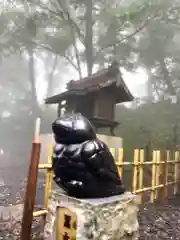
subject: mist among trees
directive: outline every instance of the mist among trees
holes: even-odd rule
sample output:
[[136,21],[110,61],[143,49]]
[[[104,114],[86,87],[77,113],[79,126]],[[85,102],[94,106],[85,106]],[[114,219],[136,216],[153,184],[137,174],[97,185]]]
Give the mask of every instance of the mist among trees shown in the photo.
[[149,146],[153,148],[177,148],[180,143],[179,109],[180,71],[180,49],[179,45],[180,35],[180,2],[176,0],[128,0],[124,1],[111,0],[53,0],[49,1],[41,0],[23,1],[17,0],[1,2],[0,29],[0,91],[1,95],[0,106],[1,121],[0,126],[1,132],[0,143],[2,166],[7,167],[17,164],[27,165],[30,144],[33,131],[34,120],[38,116],[42,116],[42,133],[51,131],[50,124],[56,116],[56,109],[43,105],[43,99],[63,90],[67,81],[72,79],[71,73],[73,72],[77,79],[90,75],[99,69],[106,67],[114,60],[118,61],[122,69],[134,74],[139,68],[144,69],[147,74],[146,92],[144,97],[135,96],[135,100],[130,107],[122,106],[116,106],[116,119],[121,123],[116,135],[123,137],[126,153],[137,147],[142,148]]

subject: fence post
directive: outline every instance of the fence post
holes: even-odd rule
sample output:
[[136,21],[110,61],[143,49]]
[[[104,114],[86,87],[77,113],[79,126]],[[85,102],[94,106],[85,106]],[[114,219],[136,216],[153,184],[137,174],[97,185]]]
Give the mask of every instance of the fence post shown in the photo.
[[139,149],[135,149],[134,152],[133,167],[132,172],[133,170],[132,185],[132,193],[136,193],[137,187],[137,180],[138,166],[139,151]]
[[158,149],[156,152],[155,150],[156,164],[156,174],[155,185],[157,188],[155,190],[155,199],[157,199],[159,195],[159,187],[158,189],[159,184],[160,170],[160,152]]
[[155,187],[156,173],[156,151],[153,151],[152,167],[152,187],[151,191],[150,202],[152,202],[153,204],[155,197]]
[[[48,208],[48,200],[51,189],[52,181],[52,169],[47,168],[46,173],[45,189],[44,196],[44,202],[43,206],[45,210],[46,209]],[[41,217],[40,228],[40,239],[42,240],[43,238],[44,228],[45,226],[46,216],[45,214]],[[52,166],[52,155],[53,151],[53,147],[52,143],[49,147],[48,158],[48,164]]]
[[[49,169],[49,167],[46,171],[46,177],[45,188],[44,203],[44,208],[47,208],[48,206],[48,202],[49,194],[51,189],[52,181],[52,169]],[[53,151],[53,147],[52,143],[49,147],[48,160],[48,164],[52,166],[52,155]]]
[[119,148],[118,163],[118,172],[120,177],[122,178],[123,172],[123,166],[124,168],[123,161],[123,148]]
[[24,203],[24,207],[22,221],[20,237],[21,240],[30,240],[31,238],[31,229],[33,218],[33,211],[35,202],[36,188],[38,176],[38,166],[40,157],[41,145],[40,140],[39,142],[40,122],[40,118],[37,118],[35,128],[35,132],[34,139],[32,143],[31,157],[30,160],[28,175],[26,190]]
[[[142,148],[140,151],[140,155],[139,170],[139,189],[142,190],[143,188],[143,170],[144,164],[143,166],[144,160],[144,151]],[[141,193],[140,191],[139,196],[140,204],[142,201],[142,191]]]
[[175,153],[175,157],[174,172],[174,183],[175,181],[174,188],[174,195],[176,195],[178,191],[178,173],[179,163],[178,165],[179,161],[179,153],[177,150]]
[[168,163],[169,155],[169,151],[165,151],[163,155],[163,163],[164,161],[163,166],[163,176],[162,174],[163,181],[162,179],[163,183],[162,196],[162,200],[166,199],[167,195],[167,189],[168,173]]

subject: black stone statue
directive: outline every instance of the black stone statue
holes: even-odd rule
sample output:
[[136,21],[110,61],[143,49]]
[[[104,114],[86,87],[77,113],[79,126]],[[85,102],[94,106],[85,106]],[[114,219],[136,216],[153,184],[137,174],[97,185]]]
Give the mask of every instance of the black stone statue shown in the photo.
[[124,193],[124,189],[121,182],[114,160],[106,144],[96,138],[96,134],[94,128],[88,120],[80,114],[76,114],[59,118],[53,122],[52,127],[56,144],[55,144],[53,152],[53,168],[55,176],[54,179],[57,184],[70,196],[78,198],[99,198],[117,195]]

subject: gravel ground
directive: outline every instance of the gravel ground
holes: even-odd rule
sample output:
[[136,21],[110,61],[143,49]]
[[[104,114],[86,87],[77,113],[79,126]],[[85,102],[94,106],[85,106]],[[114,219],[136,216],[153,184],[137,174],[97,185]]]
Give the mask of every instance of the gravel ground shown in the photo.
[[[180,195],[177,196],[160,203],[152,203],[154,204],[148,203],[142,204],[140,207],[139,216],[140,232],[140,236],[139,240],[159,240],[163,239],[168,240],[172,239],[173,240],[180,240]],[[9,203],[22,202],[22,198],[24,192],[25,182],[22,182],[18,188],[6,188],[8,186],[0,187],[0,205],[8,205]],[[43,195],[44,188],[42,183],[38,184],[38,188],[37,192],[36,203],[38,205],[42,203]],[[0,228],[0,239],[6,240],[6,239],[10,240],[19,239],[12,237],[12,232],[7,231],[3,231]],[[38,219],[33,223],[35,232],[38,232]]]
[[151,204],[149,203],[142,205],[141,205],[139,213],[140,235],[140,236],[139,240],[162,240],[160,239],[169,240],[171,239],[176,240],[180,240],[180,195],[175,196],[177,197],[172,198],[160,203],[155,203]]

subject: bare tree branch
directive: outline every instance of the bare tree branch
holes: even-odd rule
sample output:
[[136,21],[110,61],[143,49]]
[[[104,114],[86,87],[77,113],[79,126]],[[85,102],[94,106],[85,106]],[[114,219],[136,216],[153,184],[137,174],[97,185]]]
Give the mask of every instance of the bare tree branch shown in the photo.
[[111,43],[107,45],[106,46],[101,48],[99,51],[100,52],[108,48],[113,47],[116,45],[118,45],[125,41],[126,40],[133,37],[134,36],[138,33],[142,31],[149,23],[149,22],[157,17],[157,15],[153,15],[153,16],[148,18],[142,25],[133,32],[130,34],[126,36],[122,37],[123,38],[113,43]]
[[[44,10],[49,12],[53,15],[58,19],[64,20],[64,21],[68,22],[71,27],[72,25],[72,27],[76,32],[81,42],[84,44],[84,37],[79,27],[76,23],[71,17],[68,11],[64,9],[62,2],[60,6],[62,10],[58,9],[58,11],[55,11],[41,4],[39,4],[39,8],[40,7]],[[58,0],[59,4],[61,3]]]
[[76,69],[80,76],[81,74],[79,71],[79,69],[73,61],[65,54],[63,56],[75,69],[75,71]]
[[80,80],[82,77],[81,66],[80,62],[80,58],[79,53],[76,42],[76,32],[80,38],[81,37],[80,41],[83,37],[83,45],[84,43],[84,36],[82,36],[80,29],[77,25],[74,20],[73,21],[68,10],[66,9],[61,1],[62,0],[56,0],[56,1],[60,7],[63,11],[63,12],[66,16],[69,23],[72,24],[72,31],[71,33],[73,41],[73,46],[75,54],[77,65],[79,76]]
[[48,51],[58,55],[58,54],[62,56],[73,66],[75,70],[79,73],[79,69],[77,65],[76,67],[76,65],[65,53],[63,54],[64,53],[57,51],[53,51],[55,50],[50,47],[44,44],[36,43],[38,42],[33,42],[33,44],[37,47],[42,48]]
[[82,77],[82,75],[81,66],[79,53],[76,43],[75,33],[72,33],[73,37],[73,42],[74,42],[73,46],[74,48],[75,54],[77,65],[79,76],[80,80]]
[[50,73],[48,75],[48,83],[47,92],[47,96],[48,98],[51,94],[52,96],[53,86],[53,81],[54,73],[56,69],[58,62],[58,56],[56,55],[54,59]]

